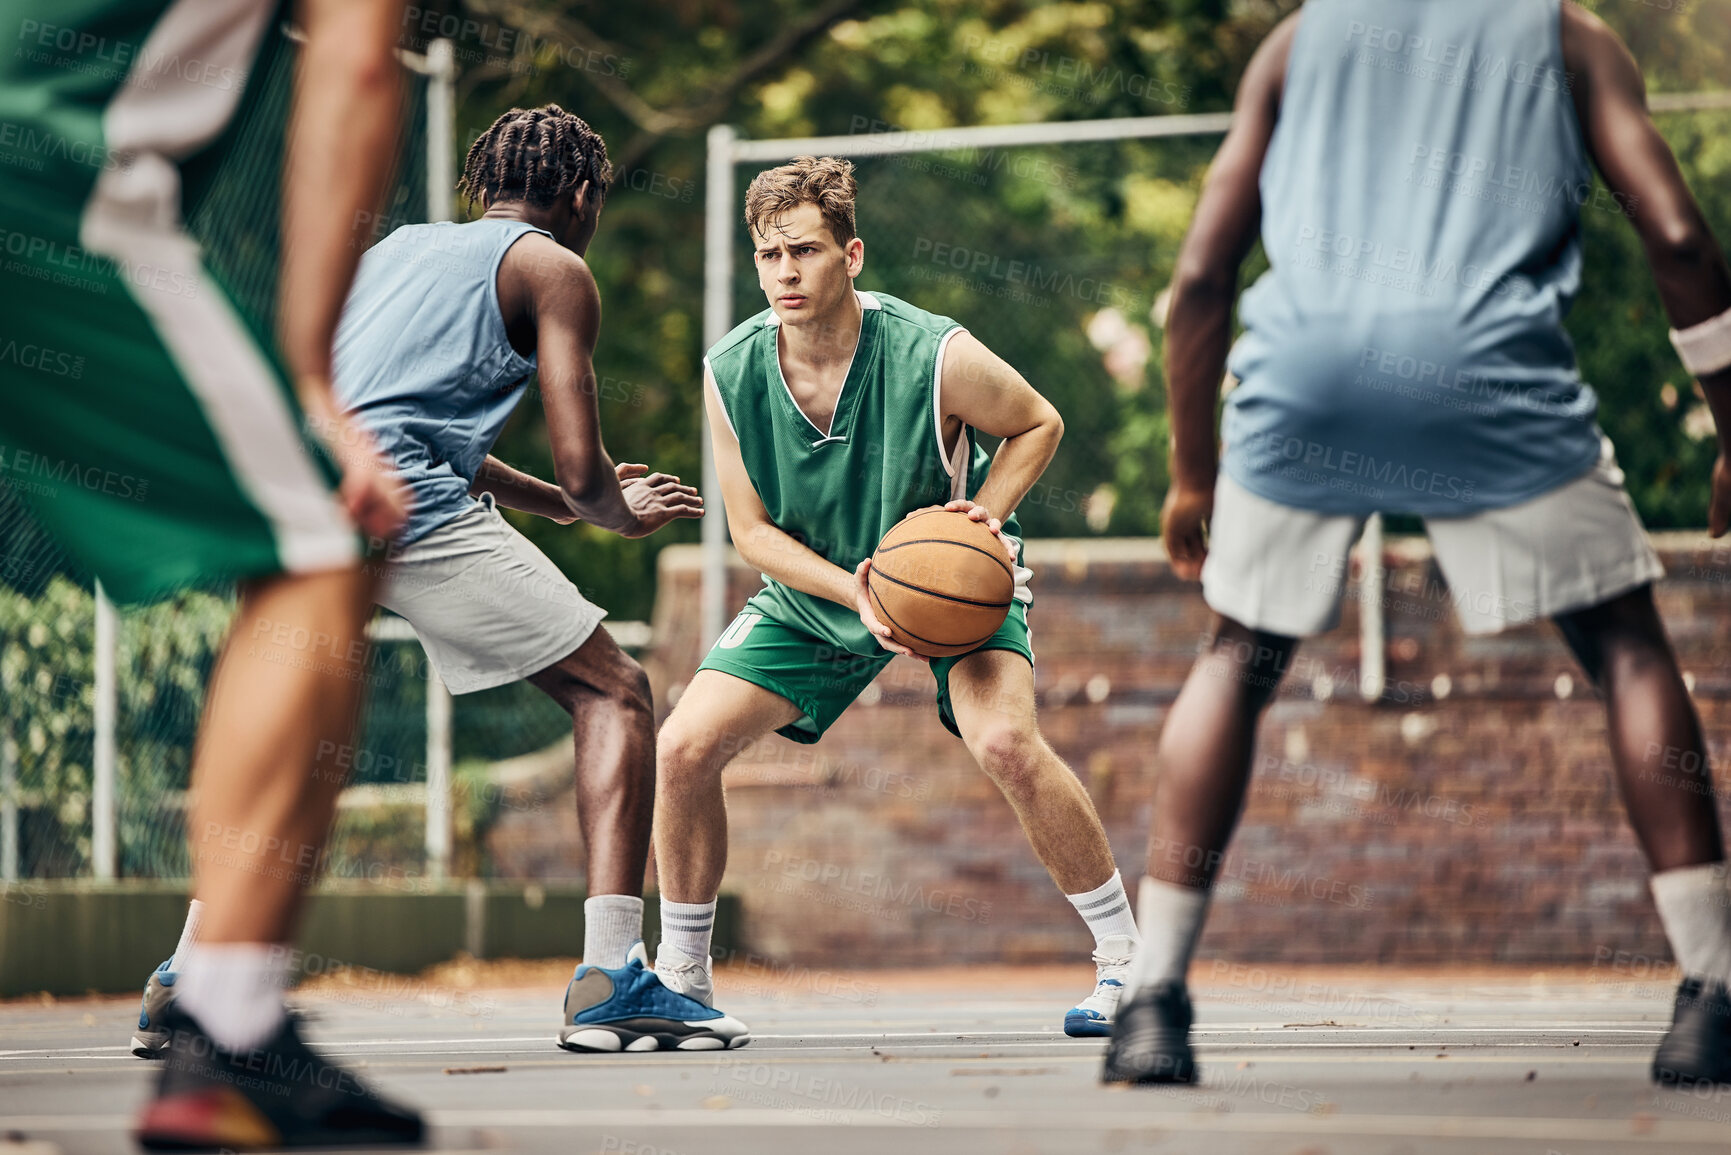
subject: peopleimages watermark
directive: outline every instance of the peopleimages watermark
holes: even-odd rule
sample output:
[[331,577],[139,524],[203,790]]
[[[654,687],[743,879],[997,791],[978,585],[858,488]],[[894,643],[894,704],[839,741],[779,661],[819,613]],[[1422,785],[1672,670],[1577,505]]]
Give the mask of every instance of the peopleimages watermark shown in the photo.
[[1257,461],[1258,471],[1271,472],[1345,491],[1375,497],[1404,492],[1416,493],[1466,502],[1474,497],[1476,481],[1431,468],[1413,467],[1391,458],[1380,458],[1368,452],[1343,449],[1297,436],[1270,431],[1252,434],[1244,440],[1245,452]]
[[187,83],[232,92],[243,85],[248,74],[245,69],[166,51],[152,51],[150,39],[141,43],[98,35],[89,29],[26,19],[19,24],[20,46],[14,54],[33,63],[110,79],[126,78],[133,87],[151,89],[163,78],[171,78]]
[[1581,393],[1578,383],[1558,389],[1542,384],[1503,380],[1440,361],[1393,350],[1364,345],[1359,358],[1359,373],[1353,384],[1481,416],[1490,416],[1514,406],[1538,413],[1565,409],[1578,403]]
[[623,78],[629,75],[634,65],[630,58],[545,36],[500,23],[489,22],[440,10],[411,5],[404,8],[402,28],[423,39],[442,38],[453,42],[453,54],[459,63],[471,64],[485,61],[504,64],[510,72],[534,72],[542,61],[548,61],[573,70]]
[[[940,1123],[941,1111],[935,1106],[887,1091],[876,1091],[860,1085],[785,1066],[750,1062],[742,1059],[717,1070],[712,1090],[727,1093],[730,1098],[766,1107],[790,1109],[790,1113],[822,1121],[839,1122],[860,1112],[912,1126],[933,1128]],[[802,1100],[810,1106],[800,1106]]]
[[1539,215],[1563,204],[1577,208],[1611,209],[1624,214],[1631,213],[1639,200],[1634,195],[1613,192],[1591,179],[1571,180],[1559,175],[1454,150],[1417,144],[1410,155],[1406,182]]
[[1482,821],[1474,817],[1473,806],[1434,794],[1406,788],[1393,788],[1387,783],[1352,775],[1343,770],[1288,760],[1268,753],[1259,759],[1256,769],[1257,776],[1282,784],[1269,793],[1276,798],[1300,801],[1308,789],[1315,788],[1325,795],[1332,794],[1385,811],[1415,814],[1464,827],[1483,825]]
[[990,79],[1006,80],[1057,97],[1097,101],[1118,94],[1156,103],[1182,106],[1189,100],[1189,87],[1108,64],[1096,65],[1082,58],[1037,47],[1024,47],[1010,38],[987,37],[977,32],[962,36],[961,48],[980,58],[964,62],[964,71]]
[[85,356],[30,341],[22,341],[0,334],[0,361],[47,375],[77,380],[82,378],[86,362]]
[[943,147],[946,130],[919,131],[901,125],[856,114],[850,121],[849,133],[894,134],[915,150],[886,158],[887,162],[899,167],[978,185],[988,184],[990,173],[1007,172],[1016,177],[1060,188],[1076,188],[1080,181],[1080,173],[1073,167],[1059,164],[1045,156],[1027,149],[985,148],[970,146]]
[[150,480],[97,465],[88,465],[67,459],[60,459],[22,449],[0,445],[0,483],[14,490],[25,490],[44,497],[55,497],[69,487],[140,502],[146,500],[150,487]]
[[[910,909],[920,909],[982,923],[989,921],[993,904],[955,892],[937,888],[929,889],[916,883],[897,882],[879,872],[857,870],[837,864],[772,850],[766,852],[762,870],[778,873],[783,881],[831,888],[866,901],[886,901]],[[874,913],[869,907],[858,906],[862,913]]]
[[1463,87],[1478,93],[1493,83],[1507,83],[1565,95],[1572,93],[1572,78],[1567,72],[1552,65],[1503,54],[1490,55],[1471,44],[1463,44],[1355,20],[1349,22],[1342,56],[1361,64],[1451,87]]
[[109,288],[103,279],[110,273],[131,286],[195,299],[199,289],[198,277],[183,271],[145,263],[132,263],[32,234],[0,228],[0,256],[18,258],[6,262],[4,269],[9,273],[56,284],[61,284],[104,295]]
[[1049,296],[1072,296],[1083,301],[1130,310],[1143,308],[1143,297],[1140,291],[1101,278],[1084,276],[1045,267],[1037,263],[1010,258],[977,249],[920,236],[915,239],[912,254],[915,260],[950,268],[968,276],[1008,285],[1025,286],[1029,291]]
[[1429,259],[1414,249],[1303,224],[1293,244],[1302,267],[1428,298],[1437,296],[1443,283],[1495,296],[1529,297],[1533,291],[1530,283],[1470,262],[1465,264],[1444,255]]
[[49,160],[59,161],[90,168],[115,169],[123,166],[126,154],[113,152],[101,143],[78,139],[33,124],[4,121],[0,123],[0,162],[33,171],[44,171]]

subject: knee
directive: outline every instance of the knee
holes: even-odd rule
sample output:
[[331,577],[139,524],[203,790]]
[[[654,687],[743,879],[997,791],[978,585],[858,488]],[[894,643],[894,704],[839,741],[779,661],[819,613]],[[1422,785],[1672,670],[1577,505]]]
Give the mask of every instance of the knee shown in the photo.
[[1032,724],[1005,721],[990,723],[978,733],[970,744],[973,754],[983,770],[1004,789],[1012,792],[1026,787],[1035,780],[1045,761],[1046,745]]
[[658,783],[674,787],[687,786],[702,782],[712,774],[718,777],[721,766],[725,764],[716,735],[686,723],[676,712],[663,727],[657,737],[656,760]]
[[1253,710],[1260,711],[1274,696],[1289,666],[1293,650],[1290,640],[1236,627],[1217,631],[1205,656],[1197,671],[1228,681],[1238,696]]
[[653,714],[653,693],[647,672],[638,662],[628,656],[624,656],[612,680],[608,695],[620,708],[652,718]]

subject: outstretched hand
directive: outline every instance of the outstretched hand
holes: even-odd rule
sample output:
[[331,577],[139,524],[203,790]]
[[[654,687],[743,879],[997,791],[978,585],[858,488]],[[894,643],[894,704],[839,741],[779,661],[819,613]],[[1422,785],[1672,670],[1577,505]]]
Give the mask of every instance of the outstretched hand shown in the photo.
[[638,521],[638,529],[621,535],[631,538],[645,537],[674,520],[702,518],[704,510],[703,498],[694,487],[683,484],[677,475],[650,472],[647,465],[635,463],[619,463],[616,467],[623,497]]

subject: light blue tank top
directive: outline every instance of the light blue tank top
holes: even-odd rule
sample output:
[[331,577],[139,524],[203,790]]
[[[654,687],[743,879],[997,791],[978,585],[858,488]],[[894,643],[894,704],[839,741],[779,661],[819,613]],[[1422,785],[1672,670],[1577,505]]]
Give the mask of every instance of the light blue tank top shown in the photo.
[[414,507],[399,543],[411,543],[464,511],[475,500],[468,494],[475,476],[525,390],[537,362],[514,351],[508,338],[497,296],[497,270],[507,250],[526,233],[544,231],[514,220],[480,220],[468,223],[415,224],[399,228],[363,255],[336,336],[334,377],[338,397],[376,437],[411,489]]
[[1245,295],[1239,312],[1245,331],[1228,364],[1240,383],[1225,403],[1223,469],[1240,485],[1274,502],[1323,513],[1397,512],[1446,517],[1517,504],[1584,474],[1599,457],[1595,392],[1581,381],[1563,321],[1581,279],[1580,209],[1595,193],[1561,55],[1559,0],[1308,0],[1292,45],[1278,123],[1261,172],[1262,239],[1272,267]]

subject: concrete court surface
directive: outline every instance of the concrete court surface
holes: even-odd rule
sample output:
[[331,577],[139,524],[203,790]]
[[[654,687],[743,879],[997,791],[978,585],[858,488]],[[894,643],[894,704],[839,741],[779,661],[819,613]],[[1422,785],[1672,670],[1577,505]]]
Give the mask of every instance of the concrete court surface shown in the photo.
[[[719,973],[720,1004],[753,1026],[755,1041],[734,1053],[572,1056],[552,1046],[565,967],[523,963],[511,984],[447,966],[419,979],[360,971],[328,976],[293,996],[309,1015],[311,1040],[392,1094],[426,1109],[435,1128],[432,1150],[545,1152],[560,1155],[765,1155],[771,1153],[942,1155],[1126,1152],[1307,1155],[1586,1155],[1731,1152],[1731,1088],[1696,1093],[1656,1090],[1646,1068],[1669,1013],[1672,980],[1587,970],[1435,972],[1239,967],[1203,961],[1192,974],[1204,1082],[1188,1089],[1103,1089],[1096,1080],[1103,1041],[1065,1039],[1059,1021],[1091,977],[1083,968],[959,968],[943,972],[843,973],[759,963]],[[150,1086],[152,1067],[125,1052],[136,999],[0,1003],[0,1154],[129,1152],[128,1120]]]

